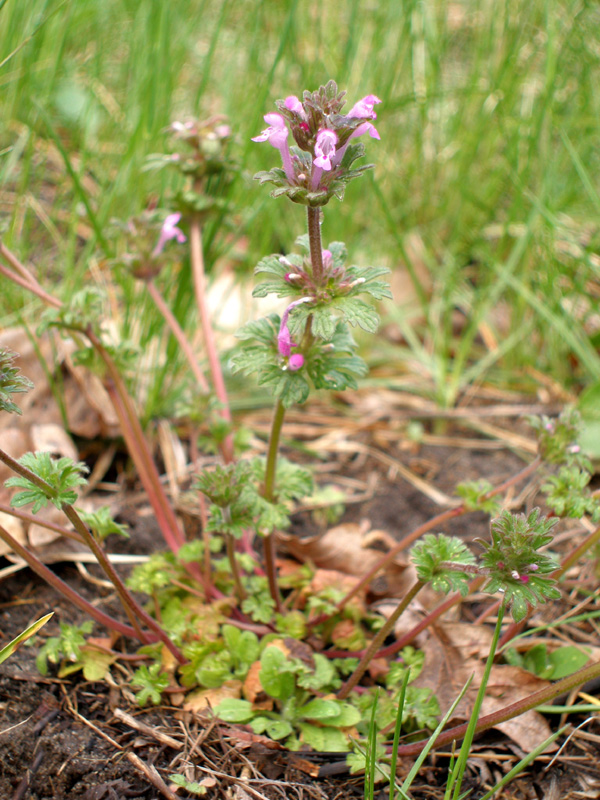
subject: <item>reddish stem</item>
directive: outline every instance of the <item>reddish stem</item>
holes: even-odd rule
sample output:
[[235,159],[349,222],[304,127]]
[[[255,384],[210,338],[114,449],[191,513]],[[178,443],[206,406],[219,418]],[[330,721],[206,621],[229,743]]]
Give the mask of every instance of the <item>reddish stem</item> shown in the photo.
[[[218,355],[208,307],[206,297],[206,283],[203,254],[201,229],[199,220],[195,218],[191,221],[190,234],[190,251],[196,298],[211,375],[215,393],[221,405],[220,414],[227,422],[231,422],[231,415],[226,388]],[[223,457],[226,463],[230,463],[234,458],[232,437],[228,434],[221,447]]]
[[74,605],[83,611],[100,624],[125,636],[140,640],[139,636],[135,630],[101,611],[81,596],[39,560],[39,558],[22,546],[4,527],[0,526],[0,536],[12,550],[24,560],[32,570],[38,574],[41,578],[69,600]]
[[[476,726],[475,732],[480,733],[501,723],[514,718],[538,706],[547,704],[560,695],[584,684],[588,681],[600,676],[600,662],[596,662],[583,668],[577,672],[558,681],[521,700],[511,704],[502,709],[480,718]],[[463,738],[468,728],[468,722],[442,732],[438,737],[435,744],[436,748],[453,742]],[[397,751],[398,756],[413,756],[418,754],[427,743],[427,739],[416,743],[400,746]],[[395,723],[383,730],[388,733]]]
[[[380,558],[368,572],[363,575],[357,583],[336,606],[336,611],[332,614],[323,614],[311,620],[308,624],[311,628],[326,621],[340,612],[349,601],[353,597],[369,584],[380,570],[384,568],[398,553],[404,550],[425,533],[451,519],[467,513],[466,505],[462,504],[460,506],[442,512],[418,527],[392,547],[385,555]],[[523,480],[535,471],[541,464],[541,457],[537,456],[531,463],[518,473],[483,496],[486,500],[504,492],[513,485]]]
[[210,390],[207,381],[195,355],[193,348],[180,324],[168,306],[158,288],[152,279],[146,282],[147,289],[163,317],[169,326],[183,352],[194,375],[199,388],[202,393],[208,394]]

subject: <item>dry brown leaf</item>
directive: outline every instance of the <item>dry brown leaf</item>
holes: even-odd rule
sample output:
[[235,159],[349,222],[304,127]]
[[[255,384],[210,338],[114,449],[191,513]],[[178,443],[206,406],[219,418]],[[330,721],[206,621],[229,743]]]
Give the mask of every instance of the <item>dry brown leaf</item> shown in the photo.
[[[0,525],[7,530],[18,543],[25,546],[27,542],[23,523],[12,515],[0,512]],[[0,540],[0,556],[7,554],[12,552],[11,548],[2,540]]]
[[[423,649],[425,653],[425,663],[422,671],[412,685],[431,689],[437,698],[443,713],[450,707],[471,675],[475,676],[468,691],[455,710],[452,722],[468,719],[485,669],[484,663],[491,641],[491,630],[486,634],[479,630],[483,626],[471,626],[464,624],[453,624],[448,626],[435,626],[430,630],[431,634]],[[493,665],[480,716],[488,715],[524,698],[546,686],[548,682],[519,667]],[[518,717],[494,726],[528,752],[539,745],[550,736],[551,731],[544,717],[533,710]],[[553,751],[557,747],[553,745],[547,751]]]
[[54,423],[46,423],[41,425],[37,424],[31,425],[29,431],[32,449],[33,452],[49,452],[54,458],[67,457],[77,462],[78,458],[78,452],[71,438],[61,425]]
[[[438,700],[442,714],[450,707],[475,669],[479,662],[475,659],[464,660],[462,654],[458,648],[454,646],[449,638],[444,632],[444,628],[432,626],[430,630],[430,635],[423,648],[425,659],[423,669],[412,685],[418,687],[429,688]],[[472,683],[471,688],[463,698],[455,710],[453,720],[463,720],[468,718],[473,706],[474,694]]]
[[273,708],[273,700],[267,696],[263,689],[259,676],[262,666],[261,661],[256,661],[251,666],[244,682],[243,687],[243,697],[254,705],[256,709],[271,711]]
[[183,710],[195,713],[201,713],[209,708],[214,709],[222,701],[229,698],[240,699],[242,692],[242,682],[238,680],[230,680],[225,682],[222,686],[217,688],[194,691],[187,695],[183,706]]
[[[303,562],[307,561],[322,569],[331,570],[358,577],[362,576],[376,564],[395,542],[385,531],[366,531],[363,526],[353,523],[346,523],[332,528],[323,535],[301,539],[289,534],[277,533],[278,541],[286,548],[289,553]],[[385,570],[386,584],[386,594],[396,595],[405,592],[412,580],[407,572],[408,562],[405,554],[399,552]]]
[[[482,706],[481,715],[488,715],[524,698],[549,685],[549,682],[541,679],[521,667],[506,665],[493,665],[485,697]],[[515,742],[525,752],[529,752],[544,742],[552,733],[548,723],[542,715],[534,711],[529,711],[517,717],[494,726]],[[554,742],[545,751],[552,752],[558,748]]]

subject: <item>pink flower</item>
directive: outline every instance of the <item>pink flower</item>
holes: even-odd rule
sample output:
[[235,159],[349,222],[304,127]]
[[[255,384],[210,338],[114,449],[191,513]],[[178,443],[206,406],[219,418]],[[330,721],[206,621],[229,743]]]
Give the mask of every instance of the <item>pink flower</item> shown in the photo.
[[[297,346],[292,340],[290,332],[287,323],[289,315],[292,309],[298,305],[304,303],[309,302],[313,299],[309,297],[305,297],[292,302],[285,310],[282,316],[279,333],[277,339],[279,354],[285,357],[291,357],[291,348]],[[295,368],[298,369],[299,365]]]
[[374,105],[378,104],[382,102],[379,98],[372,94],[366,96],[357,102],[346,116],[350,118],[375,119],[377,115],[374,111]]
[[529,582],[529,576],[525,575],[521,575],[519,579],[521,582],[525,584]]
[[314,150],[316,157],[313,162],[315,166],[326,171],[332,170],[331,158],[336,154],[335,144],[337,144],[338,138],[334,131],[327,129],[322,129],[317,135]]
[[264,116],[264,120],[268,123],[269,127],[265,129],[256,137],[252,137],[252,141],[259,142],[269,141],[272,146],[279,149],[282,159],[283,165],[287,178],[291,183],[295,183],[295,174],[291,159],[288,142],[288,131],[284,117],[276,113],[269,113]]
[[167,241],[175,239],[180,243],[187,241],[187,238],[181,229],[177,227],[177,224],[180,220],[182,215],[179,213],[175,213],[167,216],[163,224],[157,244],[153,251],[152,255],[155,257],[161,254]]
[[295,96],[288,96],[284,102],[285,107],[289,110],[297,114],[304,120],[306,120],[306,113],[302,104],[299,99]]
[[304,357],[301,353],[297,353],[289,356],[288,366],[291,371],[296,371],[302,368],[304,364]]
[[261,132],[258,136],[252,138],[252,141],[259,142],[269,141],[273,147],[280,148],[282,144],[287,141],[288,134],[288,130],[283,116],[276,113],[269,113],[264,116],[264,120],[268,123],[268,127]]

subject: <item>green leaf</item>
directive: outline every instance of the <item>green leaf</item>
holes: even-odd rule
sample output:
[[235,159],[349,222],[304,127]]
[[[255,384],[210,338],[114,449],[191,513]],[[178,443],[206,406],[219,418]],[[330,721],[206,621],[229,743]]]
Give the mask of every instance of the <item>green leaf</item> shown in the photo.
[[341,314],[342,320],[353,326],[357,325],[367,332],[373,333],[377,330],[379,323],[379,316],[373,307],[359,298],[351,296],[338,297],[333,300],[330,307],[334,310]]
[[160,704],[162,692],[169,686],[170,680],[168,674],[162,672],[160,663],[155,663],[149,666],[143,665],[137,669],[132,678],[132,685],[140,687],[140,691],[136,693],[136,699],[140,706],[144,706],[149,699],[155,705]]
[[31,381],[20,374],[20,370],[14,366],[14,362],[18,355],[10,351],[2,349],[0,352],[0,409],[10,413],[22,414],[21,410],[11,399],[11,394],[26,392],[33,388],[33,384]]
[[87,483],[83,475],[89,471],[87,466],[82,462],[75,462],[67,457],[54,460],[48,452],[38,452],[36,453],[27,453],[19,459],[19,464],[32,472],[44,481],[49,486],[43,488],[38,486],[27,478],[20,476],[10,478],[5,482],[5,486],[23,488],[24,491],[17,493],[11,500],[11,506],[18,508],[33,503],[32,513],[36,513],[50,502],[60,510],[64,504],[71,505],[77,500],[76,488]]
[[325,719],[339,716],[341,710],[338,705],[337,701],[315,698],[298,709],[297,716],[302,719],[324,720]]
[[316,726],[306,722],[300,722],[299,726],[303,743],[308,745],[318,752],[348,752],[350,748],[347,736],[342,731],[337,728],[325,726]]
[[280,740],[292,734],[293,730],[292,726],[288,721],[284,720],[270,719],[266,717],[256,717],[250,724],[253,731],[259,734],[265,733],[271,738],[275,740]]
[[572,674],[586,665],[591,657],[573,645],[559,648],[548,655],[548,661],[553,667],[552,676],[552,680],[557,680]]
[[242,724],[250,721],[254,717],[256,713],[253,709],[251,703],[243,699],[226,698],[219,703],[214,710],[217,717],[225,722],[238,723]]
[[261,659],[261,669],[259,675],[259,679],[264,691],[270,696],[283,702],[290,698],[294,692],[295,686],[295,680],[293,672],[293,666],[288,660],[282,651],[274,646],[268,646],[263,653]]

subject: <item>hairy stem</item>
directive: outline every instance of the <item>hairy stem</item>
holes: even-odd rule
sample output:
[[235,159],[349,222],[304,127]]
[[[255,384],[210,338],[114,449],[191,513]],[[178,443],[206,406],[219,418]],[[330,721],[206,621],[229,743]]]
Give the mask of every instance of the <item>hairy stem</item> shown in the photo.
[[323,281],[323,274],[324,272],[322,251],[320,222],[321,212],[320,208],[313,208],[309,206],[307,209],[307,216],[308,230],[313,281],[316,287],[320,287]]
[[[276,471],[277,461],[281,432],[285,414],[285,407],[279,398],[275,406],[270,433],[265,471],[265,477],[262,492],[263,497],[269,502],[273,502],[275,495]],[[275,559],[276,555],[275,543],[273,533],[263,538],[265,569],[269,585],[270,594],[275,603],[278,612],[283,614],[283,605],[277,582]]]
[[236,555],[235,538],[229,534],[225,536],[227,554],[231,569],[235,588],[236,596],[240,605],[246,599],[247,595],[242,583],[240,570]]
[[209,386],[191,345],[183,329],[167,304],[153,280],[147,280],[146,285],[147,289],[155,304],[171,330],[183,352],[193,373],[200,391],[205,394],[209,393]]
[[5,503],[0,503],[0,512],[11,515],[25,522],[39,526],[52,531],[63,537],[71,539],[80,543],[84,543],[80,535],[56,523],[41,519],[38,519],[35,515],[13,508]]
[[[463,504],[455,508],[444,511],[419,526],[390,549],[385,555],[380,558],[368,572],[363,575],[355,585],[340,601],[336,606],[336,611],[329,615],[323,614],[315,618],[308,623],[311,628],[326,621],[332,616],[340,612],[349,601],[372,581],[379,571],[389,564],[397,554],[407,548],[425,533],[449,520],[467,513],[467,508]],[[538,455],[533,461],[522,470],[486,494],[484,498],[489,499],[502,493],[512,486],[523,480],[536,471],[542,462]]]
[[396,622],[424,585],[424,582],[417,580],[402,599],[393,613],[386,621],[374,638],[362,657],[358,665],[352,674],[337,693],[337,698],[342,699],[346,698],[350,692],[358,683],[383,642],[393,628]]
[[[231,422],[231,414],[220,362],[217,350],[206,297],[206,281],[204,267],[201,227],[198,219],[194,218],[191,223],[190,232],[190,252],[197,307],[199,312],[205,345],[214,389],[221,406],[220,414],[227,422]],[[221,445],[221,451],[225,462],[230,463],[234,458],[232,436],[228,435]]]
[[[148,643],[150,640],[140,627],[139,620],[143,620],[149,627],[182,664],[185,660],[180,652],[156,622],[139,606],[122,581],[103,549],[90,532],[73,506],[67,503],[61,503],[61,509],[76,531],[94,555],[99,564],[108,578],[114,586],[137,637],[143,643]],[[0,449],[0,460],[8,466],[14,472],[27,480],[40,489],[49,500],[53,500],[57,494],[51,485]]]
[[33,571],[75,606],[84,612],[101,625],[120,634],[140,641],[138,634],[133,628],[106,614],[87,601],[40,561],[38,557],[29,551],[15,539],[4,527],[0,526],[0,537],[11,549],[15,553],[23,559]]
[[[536,707],[550,703],[553,699],[582,685],[593,679],[600,677],[600,662],[596,662],[546,687],[531,695],[490,714],[479,718],[475,728],[475,735],[493,727],[500,723],[514,718]],[[442,732],[436,741],[436,748],[461,739],[467,732],[468,724],[465,723]],[[400,757],[417,755],[427,743],[428,739],[411,744],[400,746],[397,753]]]

